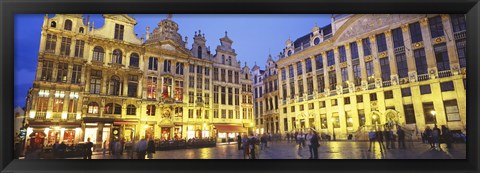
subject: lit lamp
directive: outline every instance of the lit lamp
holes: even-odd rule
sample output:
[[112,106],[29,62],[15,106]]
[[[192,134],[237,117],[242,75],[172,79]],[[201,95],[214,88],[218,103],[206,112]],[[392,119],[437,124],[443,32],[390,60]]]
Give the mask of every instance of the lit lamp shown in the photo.
[[372,118],[374,122],[374,126],[376,132],[377,130],[377,117],[378,119],[377,115],[374,114],[372,117]]
[[430,113],[433,115],[435,126],[437,123],[437,121],[435,115],[436,115],[436,111],[432,110]]

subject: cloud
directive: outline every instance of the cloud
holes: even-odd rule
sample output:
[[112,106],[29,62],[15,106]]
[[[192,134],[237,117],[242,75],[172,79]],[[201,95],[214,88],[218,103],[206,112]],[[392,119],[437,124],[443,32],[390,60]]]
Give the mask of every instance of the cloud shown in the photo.
[[21,70],[15,70],[14,75],[14,82],[15,86],[21,85],[32,84],[35,78],[35,70],[19,69]]

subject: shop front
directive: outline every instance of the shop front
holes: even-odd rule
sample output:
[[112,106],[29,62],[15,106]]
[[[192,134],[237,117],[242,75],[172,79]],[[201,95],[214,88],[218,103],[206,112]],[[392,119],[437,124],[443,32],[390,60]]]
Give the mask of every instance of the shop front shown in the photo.
[[41,144],[45,147],[52,147],[55,142],[61,143],[63,142],[68,145],[74,144],[78,143],[80,139],[81,125],[80,123],[40,123],[32,122],[27,129],[27,133],[29,136],[29,140],[27,145],[36,145]]
[[159,125],[158,125],[160,129],[160,139],[163,140],[171,140],[173,137],[174,130],[175,126],[171,120],[167,118],[165,118],[161,121],[160,121]]
[[116,129],[114,126],[114,119],[112,118],[105,118],[89,117],[85,117],[83,127],[84,125],[84,133],[83,138],[81,142],[86,142],[90,137],[90,142],[94,143],[94,148],[96,148],[96,151],[100,151],[102,147],[104,141],[111,141],[113,138],[113,134],[116,133]]
[[245,128],[241,125],[225,125],[221,124],[223,125],[214,125],[214,131],[216,131],[217,141],[219,143],[233,142],[236,141],[236,137],[239,135],[241,135],[246,134],[247,130],[247,128]]
[[136,126],[139,122],[135,119],[131,120],[127,119],[118,119],[120,120],[115,120],[114,125],[115,126],[117,126],[119,130],[119,135],[117,136],[121,139],[125,139],[125,141],[131,141],[137,137],[136,132]]

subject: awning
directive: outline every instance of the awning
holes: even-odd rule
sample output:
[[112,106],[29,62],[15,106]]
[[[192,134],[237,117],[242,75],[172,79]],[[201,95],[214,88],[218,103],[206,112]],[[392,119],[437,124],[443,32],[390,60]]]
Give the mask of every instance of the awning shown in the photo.
[[218,132],[246,132],[247,130],[248,129],[241,127],[243,126],[231,125],[215,125],[215,129],[216,128]]
[[115,119],[111,118],[107,118],[91,117],[84,117],[83,120],[86,123],[113,123]]
[[116,121],[115,120],[114,125],[135,125],[139,124],[138,121]]

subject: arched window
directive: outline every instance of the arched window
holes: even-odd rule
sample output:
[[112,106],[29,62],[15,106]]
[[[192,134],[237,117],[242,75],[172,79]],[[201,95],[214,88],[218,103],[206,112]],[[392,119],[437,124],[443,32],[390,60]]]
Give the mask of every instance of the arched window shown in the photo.
[[132,53],[130,57],[130,62],[129,66],[132,67],[139,67],[139,55],[136,53]]
[[222,64],[225,64],[225,57],[226,56],[222,55]]
[[88,113],[93,114],[98,114],[99,107],[98,103],[94,102],[92,102],[88,104]]
[[104,49],[102,47],[98,46],[94,47],[93,53],[93,57],[92,60],[94,61],[98,61],[103,62],[104,54]]
[[52,21],[50,27],[55,28],[56,28],[56,22],[54,21]]
[[112,95],[114,95],[119,96],[120,94],[120,78],[117,76],[112,76],[110,82],[110,90],[109,94]]
[[121,114],[121,105],[117,104],[109,103],[105,105],[104,114]]
[[135,106],[130,104],[130,105],[127,106],[127,115],[136,115],[136,107]]
[[118,64],[122,64],[122,51],[118,49],[115,49],[112,54],[112,61],[110,62]]
[[84,33],[84,28],[82,27],[79,28],[79,33]]
[[72,28],[72,21],[68,19],[65,21],[64,28],[66,30],[70,30],[71,32]]
[[149,116],[155,116],[155,112],[156,106],[154,105],[147,105],[147,110],[146,114]]
[[198,46],[198,56],[197,57],[201,59],[202,57],[202,50],[201,46]]

